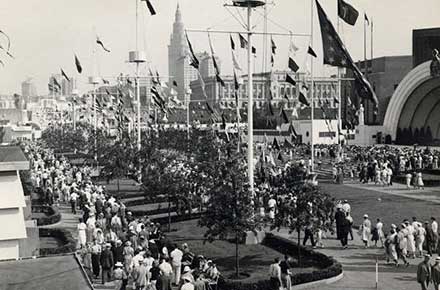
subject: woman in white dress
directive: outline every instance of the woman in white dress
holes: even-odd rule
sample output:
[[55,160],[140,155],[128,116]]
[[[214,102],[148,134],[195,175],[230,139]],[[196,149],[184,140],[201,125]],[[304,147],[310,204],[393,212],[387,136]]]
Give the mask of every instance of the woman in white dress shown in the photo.
[[78,244],[80,248],[82,248],[86,246],[87,241],[87,237],[86,233],[87,225],[84,223],[82,218],[79,218],[79,224],[77,225],[78,235]]
[[396,238],[397,234],[395,229],[395,225],[392,225],[392,227],[390,231],[390,233],[387,237],[386,241],[385,242],[386,255],[388,264],[391,259],[396,265],[398,264],[398,260],[396,248]]
[[411,189],[411,183],[412,177],[411,173],[408,172],[405,176],[406,180],[406,183],[407,189]]
[[362,241],[364,242],[365,248],[368,248],[371,234],[371,222],[368,218],[368,215],[366,214],[362,217],[364,217],[364,219],[360,229],[361,233]]
[[417,187],[420,188],[424,189],[424,184],[421,171],[419,171],[416,175],[416,177]]
[[381,245],[382,249],[384,247],[384,243],[385,237],[383,230],[383,223],[382,223],[380,218],[377,219],[376,228],[379,239],[380,243],[381,241]]

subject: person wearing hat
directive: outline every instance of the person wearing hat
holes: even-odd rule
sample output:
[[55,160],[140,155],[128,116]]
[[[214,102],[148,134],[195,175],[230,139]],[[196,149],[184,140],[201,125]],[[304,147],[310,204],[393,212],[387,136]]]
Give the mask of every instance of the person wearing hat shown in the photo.
[[195,289],[194,286],[193,282],[190,281],[192,280],[188,277],[184,277],[183,280],[183,284],[181,288],[179,289],[184,290],[193,290]]
[[133,281],[134,279],[135,289],[138,290],[143,290],[146,286],[148,281],[147,280],[147,271],[148,273],[147,267],[145,263],[143,263],[143,258],[139,258],[141,259],[138,259],[139,265],[135,267],[132,273]]
[[107,243],[105,247],[105,250],[102,251],[100,259],[101,264],[101,268],[102,284],[105,284],[106,282],[111,280],[112,268],[115,263],[114,264],[114,259],[113,254],[111,250],[111,244]]
[[440,290],[440,257],[436,257],[435,262],[436,263],[432,266],[431,273],[431,279],[434,285],[434,289],[436,290]]
[[363,217],[363,222],[360,228],[361,238],[362,236],[362,241],[364,242],[365,248],[368,248],[371,234],[371,222],[369,219],[367,214],[366,213]]
[[407,220],[405,220],[405,224],[407,233],[407,250],[409,256],[410,254],[413,259],[416,257],[416,252],[415,237],[416,231],[412,224]]
[[183,284],[183,282],[186,278],[188,281],[188,278],[190,282],[193,283],[195,282],[195,279],[191,269],[189,266],[185,266],[183,269],[183,273],[181,277],[181,281],[179,286],[180,289]]
[[118,290],[120,290],[128,278],[127,275],[123,269],[123,265],[121,262],[117,262],[114,267],[113,275],[115,288],[113,289]]
[[421,289],[424,290],[428,290],[428,287],[432,277],[432,271],[431,267],[430,262],[431,255],[427,254],[425,254],[424,259],[424,261],[419,264],[417,270],[417,282],[421,285]]

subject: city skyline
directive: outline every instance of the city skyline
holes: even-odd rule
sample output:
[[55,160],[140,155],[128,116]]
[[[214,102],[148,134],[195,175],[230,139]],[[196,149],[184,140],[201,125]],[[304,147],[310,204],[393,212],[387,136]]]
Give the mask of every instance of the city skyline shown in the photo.
[[[88,76],[95,73],[106,78],[116,77],[120,72],[133,74],[135,68],[127,63],[128,51],[135,49],[135,0],[127,3],[114,0],[78,1],[74,2],[49,0],[43,2],[31,0],[25,6],[11,2],[0,4],[1,29],[11,37],[11,51],[17,59],[11,60],[5,58],[5,67],[0,69],[0,94],[20,93],[21,83],[29,77],[34,78],[39,94],[47,94],[47,78],[61,68],[70,76],[77,77],[80,90],[91,89],[86,84]],[[433,11],[440,11],[440,2],[432,0],[425,1],[424,5],[412,5],[412,0],[400,1],[398,7],[391,0],[379,6],[364,0],[348,1],[361,12],[356,27],[342,25],[341,34],[354,59],[363,59],[363,16],[364,10],[374,22],[374,56],[397,55],[409,55],[412,51],[411,41],[413,29],[438,26]],[[140,49],[145,48],[151,66],[164,76],[168,76],[168,47],[177,1],[172,1],[152,1],[158,13],[155,17],[148,15],[144,3],[140,1],[139,43]],[[189,29],[206,29],[243,30],[222,5],[224,1],[180,0],[179,2],[185,27]],[[269,7],[269,32],[285,32],[280,26],[299,33],[308,33],[310,29],[310,1],[276,1],[276,5]],[[228,35],[211,34],[215,49],[223,64],[223,74],[230,75],[232,71]],[[288,37],[273,36],[278,46],[275,69],[284,69],[287,57]],[[197,52],[210,51],[206,34],[188,33]],[[322,51],[317,20],[315,11],[314,34],[314,48],[320,57]],[[73,56],[76,52],[86,70],[78,77],[73,62]],[[336,26],[336,0],[334,4],[322,3]],[[256,41],[258,60],[255,71],[261,71],[261,48],[262,38],[257,36]],[[94,43],[97,34],[110,49],[112,53],[105,53]],[[262,9],[254,13],[254,21],[257,25],[256,30],[262,30]],[[328,74],[329,68],[323,68],[321,57],[315,63],[315,67],[320,74]],[[307,46],[307,41],[294,38],[294,42],[300,47]],[[239,58],[241,65],[245,68],[244,51],[240,51]],[[298,62],[301,67],[306,54],[298,54]],[[394,25],[390,25],[389,12],[393,11]],[[96,49],[96,64],[93,63],[92,50]],[[215,12],[208,15],[200,13],[201,9]],[[17,15],[21,16],[18,22]]]

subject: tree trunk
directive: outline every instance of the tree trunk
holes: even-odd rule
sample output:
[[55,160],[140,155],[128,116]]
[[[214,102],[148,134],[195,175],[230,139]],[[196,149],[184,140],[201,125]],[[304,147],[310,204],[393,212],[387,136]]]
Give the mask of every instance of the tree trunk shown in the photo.
[[120,190],[120,181],[118,176],[117,181],[117,190],[119,196]]
[[301,233],[300,229],[297,229],[298,236],[297,239],[298,255],[298,266],[302,265],[301,264],[301,256],[300,243],[301,245],[300,240],[300,233]]
[[236,267],[235,265],[236,271],[236,277],[238,280],[239,276],[239,241],[238,232],[236,232],[235,239],[235,253]]

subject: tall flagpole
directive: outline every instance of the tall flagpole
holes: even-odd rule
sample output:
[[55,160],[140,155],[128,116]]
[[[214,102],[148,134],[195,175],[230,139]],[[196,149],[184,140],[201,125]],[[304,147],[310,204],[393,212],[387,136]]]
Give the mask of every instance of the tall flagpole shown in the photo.
[[254,154],[253,145],[253,79],[252,70],[253,66],[252,63],[253,59],[252,52],[252,28],[251,23],[252,7],[249,2],[248,7],[247,23],[248,35],[248,88],[248,149],[248,173],[250,190],[253,195],[254,191],[254,169],[253,158]]
[[[314,170],[314,106],[314,66],[314,61],[313,57],[310,57],[311,61],[310,66],[311,64],[311,136],[311,166],[310,171],[313,172]],[[314,0],[311,0],[311,38],[310,42],[312,49],[313,47],[313,36],[314,8]]]
[[[342,115],[342,110],[341,105],[342,107],[341,96],[341,68],[339,67],[338,66],[337,70],[338,88],[337,86],[338,92],[338,102],[339,100],[338,107],[338,128],[337,132],[338,148],[338,161],[341,162],[343,158],[342,146],[341,141],[341,136],[340,132],[342,129],[342,118],[341,113]],[[340,32],[340,28],[339,7],[339,0],[337,2],[337,30],[338,36]]]

